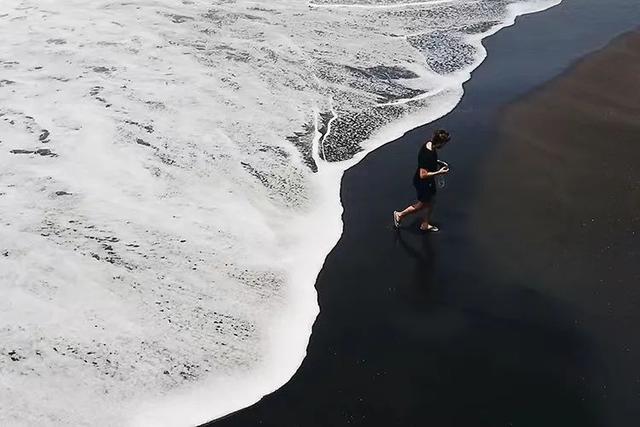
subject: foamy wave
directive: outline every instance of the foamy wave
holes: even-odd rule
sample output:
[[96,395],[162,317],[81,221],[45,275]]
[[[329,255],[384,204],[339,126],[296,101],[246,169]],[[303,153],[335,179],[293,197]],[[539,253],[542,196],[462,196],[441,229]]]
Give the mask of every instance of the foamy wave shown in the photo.
[[339,186],[343,171],[376,147],[451,110],[462,96],[462,84],[486,55],[480,40],[514,21],[517,15],[549,8],[560,0],[342,1],[202,1],[136,0],[128,2],[72,0],[49,2],[37,0],[4,0],[0,5],[0,209],[1,352],[0,425],[193,425],[249,405],[287,381],[301,362],[317,309],[314,279],[341,232]]

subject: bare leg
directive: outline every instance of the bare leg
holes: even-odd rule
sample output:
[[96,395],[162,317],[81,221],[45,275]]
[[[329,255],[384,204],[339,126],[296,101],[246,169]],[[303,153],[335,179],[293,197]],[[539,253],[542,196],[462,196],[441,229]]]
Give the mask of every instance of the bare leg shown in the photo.
[[425,206],[426,205],[422,202],[419,201],[409,206],[402,211],[397,214],[398,221],[400,221],[406,216],[413,214],[422,210]]
[[420,229],[424,231],[430,230],[435,231],[439,230],[435,226],[431,225],[431,218],[434,208],[434,204],[432,203],[424,203],[424,208],[426,209],[426,213],[424,216],[423,221],[420,225]]

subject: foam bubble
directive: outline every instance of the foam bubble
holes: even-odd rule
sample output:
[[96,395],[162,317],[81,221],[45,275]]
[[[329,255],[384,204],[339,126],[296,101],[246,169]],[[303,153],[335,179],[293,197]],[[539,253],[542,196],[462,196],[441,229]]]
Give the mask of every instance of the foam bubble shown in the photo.
[[462,96],[462,84],[486,55],[480,40],[515,20],[515,16],[553,6],[558,0],[443,1],[403,2],[398,0],[318,1],[203,1],[135,0],[130,2],[6,0],[0,4],[0,94],[0,280],[4,285],[0,308],[0,363],[4,386],[0,393],[0,424],[145,425],[193,425],[247,406],[286,382],[300,364],[317,310],[314,279],[341,232],[339,186],[342,173],[374,148],[450,111]]

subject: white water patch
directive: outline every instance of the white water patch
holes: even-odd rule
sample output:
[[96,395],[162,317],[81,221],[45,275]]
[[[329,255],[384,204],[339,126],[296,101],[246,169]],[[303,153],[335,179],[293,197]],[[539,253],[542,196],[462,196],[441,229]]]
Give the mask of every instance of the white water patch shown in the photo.
[[342,172],[378,146],[451,110],[462,96],[462,84],[486,54],[479,41],[514,20],[517,15],[552,7],[558,0],[345,1],[200,1],[134,0],[126,2],[73,0],[3,0],[0,4],[0,220],[0,425],[193,425],[247,406],[286,382],[300,364],[317,310],[314,279],[341,232],[339,186]]

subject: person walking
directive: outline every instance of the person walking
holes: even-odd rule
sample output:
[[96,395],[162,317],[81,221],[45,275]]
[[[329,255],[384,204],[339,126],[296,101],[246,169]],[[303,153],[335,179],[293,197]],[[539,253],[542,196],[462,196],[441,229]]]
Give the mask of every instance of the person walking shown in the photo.
[[441,129],[435,131],[431,140],[422,145],[418,154],[418,166],[413,178],[413,184],[415,188],[417,197],[417,201],[403,210],[393,212],[394,227],[399,228],[402,221],[405,217],[419,212],[424,211],[423,219],[420,225],[420,230],[427,232],[438,232],[440,229],[431,223],[431,216],[433,212],[437,188],[435,176],[447,174],[450,168],[442,162],[438,162],[438,156],[437,151],[443,148],[450,139],[450,134],[445,130]]

